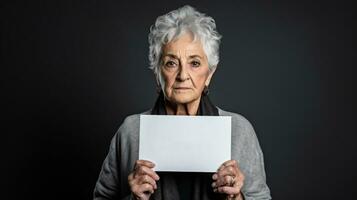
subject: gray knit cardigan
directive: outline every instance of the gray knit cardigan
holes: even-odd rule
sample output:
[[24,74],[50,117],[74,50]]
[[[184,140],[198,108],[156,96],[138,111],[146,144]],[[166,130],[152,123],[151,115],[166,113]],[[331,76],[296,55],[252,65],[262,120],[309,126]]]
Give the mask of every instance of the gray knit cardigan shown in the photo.
[[[108,154],[103,163],[102,168],[95,186],[93,200],[132,199],[132,197],[128,183],[128,176],[134,167],[135,161],[138,160],[139,132],[139,126],[140,114],[135,114],[127,117],[114,136],[111,142]],[[266,183],[263,154],[254,130],[250,122],[241,115],[223,110],[218,108],[219,116],[232,116],[232,138],[231,153],[232,159],[238,161],[240,169],[246,177],[241,192],[246,200],[252,200],[271,199],[270,191]],[[150,114],[149,110],[141,114]],[[171,199],[177,199],[173,195]]]

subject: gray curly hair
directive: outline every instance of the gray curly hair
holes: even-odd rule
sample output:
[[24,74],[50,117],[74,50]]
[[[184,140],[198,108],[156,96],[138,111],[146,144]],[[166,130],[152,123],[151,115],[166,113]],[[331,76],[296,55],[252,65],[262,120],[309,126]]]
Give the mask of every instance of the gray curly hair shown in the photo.
[[157,18],[155,24],[150,27],[150,32],[148,37],[149,45],[149,56],[150,66],[149,68],[153,70],[159,84],[163,85],[160,68],[162,61],[161,63],[162,46],[181,36],[183,33],[190,32],[192,33],[195,41],[198,36],[202,44],[208,60],[209,69],[212,71],[216,68],[219,61],[219,47],[221,36],[216,30],[216,25],[213,18],[199,12],[189,5],[179,8]]

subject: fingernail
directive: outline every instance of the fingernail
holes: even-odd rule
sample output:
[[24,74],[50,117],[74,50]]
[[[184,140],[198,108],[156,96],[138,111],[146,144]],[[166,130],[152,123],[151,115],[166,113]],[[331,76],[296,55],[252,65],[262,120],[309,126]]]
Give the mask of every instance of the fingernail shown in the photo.
[[217,174],[215,174],[211,177],[215,180],[217,179]]
[[214,182],[210,185],[214,188],[216,185],[216,183]]

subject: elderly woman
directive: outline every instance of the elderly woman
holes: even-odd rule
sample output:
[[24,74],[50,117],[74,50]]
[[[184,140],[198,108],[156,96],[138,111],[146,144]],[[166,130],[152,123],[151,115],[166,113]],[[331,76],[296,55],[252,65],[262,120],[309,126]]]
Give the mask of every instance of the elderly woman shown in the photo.
[[138,199],[143,200],[152,199],[165,200],[188,199],[201,199],[205,200],[212,199],[271,199],[269,189],[266,183],[263,155],[253,128],[249,122],[241,115],[225,111],[212,104],[208,97],[208,86],[217,66],[219,59],[219,45],[221,36],[217,33],[215,21],[211,18],[189,6],[185,6],[157,18],[155,24],[151,27],[149,37],[150,50],[149,57],[151,68],[156,76],[159,90],[159,95],[153,108],[141,114],[170,115],[201,115],[232,116],[232,135],[231,154],[232,160],[224,161],[214,174],[204,173],[155,172],[153,169],[155,165],[152,161],[144,160],[138,160],[139,126],[139,114],[127,117],[111,141],[109,152],[103,164],[94,192],[94,199],[98,200],[111,199]]

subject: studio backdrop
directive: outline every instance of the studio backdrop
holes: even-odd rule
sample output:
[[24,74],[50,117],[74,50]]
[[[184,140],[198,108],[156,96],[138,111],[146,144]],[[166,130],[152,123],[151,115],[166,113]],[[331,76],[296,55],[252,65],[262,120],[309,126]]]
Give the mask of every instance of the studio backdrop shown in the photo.
[[159,15],[188,4],[215,18],[218,32],[222,35],[220,50],[220,61],[210,86],[210,98],[220,108],[242,114],[253,124],[263,151],[267,180],[273,199],[351,199],[356,190],[352,184],[356,176],[355,95],[354,80],[355,54],[354,7],[342,1],[331,3],[324,1],[319,2],[301,1],[216,1],[188,2],[182,1],[90,1],[12,1],[1,3],[1,44],[2,120],[5,134],[2,147],[2,172],[5,178],[2,182],[2,199],[90,199],[111,139],[126,116],[148,110],[152,107],[157,96],[154,74],[149,70],[148,51],[148,35],[150,27]]

